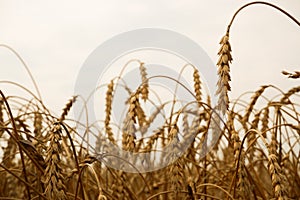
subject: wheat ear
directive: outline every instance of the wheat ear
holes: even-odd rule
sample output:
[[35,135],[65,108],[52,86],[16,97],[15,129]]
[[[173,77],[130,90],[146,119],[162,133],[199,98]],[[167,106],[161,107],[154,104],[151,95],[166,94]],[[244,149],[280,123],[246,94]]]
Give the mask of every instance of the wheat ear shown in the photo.
[[232,60],[231,51],[231,46],[229,42],[229,32],[227,32],[227,34],[220,40],[221,47],[218,53],[219,57],[219,59],[217,63],[218,69],[218,74],[219,78],[217,84],[217,90],[216,95],[220,96],[219,97],[217,106],[220,111],[224,115],[228,109],[229,105],[229,100],[228,93],[231,89],[230,85],[229,83],[231,79],[230,76],[230,64]]
[[52,127],[48,134],[49,141],[50,141],[49,145],[47,149],[47,155],[45,161],[47,165],[44,175],[44,182],[46,186],[45,191],[47,198],[55,200],[62,200],[67,199],[66,190],[64,183],[63,168],[61,165],[61,160],[60,156],[61,150],[61,146],[60,142],[61,138],[61,133],[62,131],[60,125],[57,123]]
[[63,110],[63,114],[62,112],[60,119],[58,120],[61,121],[61,122],[65,120],[65,118],[69,112],[72,106],[76,100],[77,96],[75,96],[71,98],[65,106]]
[[261,86],[261,88],[255,92],[253,96],[250,98],[252,99],[247,108],[245,112],[246,113],[243,118],[243,121],[247,122],[252,111],[254,107],[254,106],[258,99],[262,94],[268,86]]
[[148,75],[146,69],[145,65],[142,61],[140,64],[139,70],[140,68],[140,73],[142,81],[141,92],[142,98],[145,102],[148,98],[149,92],[149,82],[147,76]]
[[268,168],[271,178],[274,194],[276,200],[286,200],[286,192],[285,190],[283,177],[281,168],[278,163],[277,158],[278,157],[274,154],[270,154],[268,157]]
[[115,141],[112,129],[110,125],[111,114],[112,104],[113,97],[114,83],[112,79],[111,82],[108,84],[106,94],[106,98],[105,119],[105,130],[109,140],[114,144],[116,144],[116,141]]
[[202,99],[201,94],[202,96],[201,89],[201,82],[199,72],[197,69],[194,69],[193,77],[194,79],[194,88],[196,99],[200,108],[201,104],[201,101]]

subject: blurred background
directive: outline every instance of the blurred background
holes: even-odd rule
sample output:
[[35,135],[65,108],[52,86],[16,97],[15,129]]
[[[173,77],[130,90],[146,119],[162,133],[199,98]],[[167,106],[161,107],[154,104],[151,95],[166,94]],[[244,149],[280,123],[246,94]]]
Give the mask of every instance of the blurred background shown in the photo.
[[[7,44],[20,54],[30,69],[38,85],[45,105],[58,114],[69,98],[73,95],[76,78],[82,65],[91,52],[98,46],[110,38],[123,32],[145,27],[169,29],[184,35],[198,43],[207,53],[212,60],[216,63],[218,59],[219,41],[225,33],[228,24],[237,8],[251,1],[221,0],[206,1],[202,0],[173,1],[169,0],[161,1],[156,0],[148,1],[133,0],[129,1],[114,0],[110,1],[97,0],[84,2],[67,0],[63,1],[36,1],[32,0],[22,1],[13,0],[9,1],[0,0],[0,44]],[[299,85],[299,80],[290,80],[281,74],[282,70],[292,71],[300,69],[300,28],[284,15],[272,8],[262,5],[254,5],[243,10],[237,17],[231,29],[230,41],[232,46],[233,63],[231,67],[232,86],[231,99],[235,99],[244,92],[257,90],[262,84],[274,84],[283,90],[287,90],[294,85]],[[14,54],[5,48],[0,47],[0,81],[7,80],[16,82],[34,91],[33,85],[26,71]],[[293,15],[296,19],[300,20],[300,2],[296,0],[273,0],[268,2],[273,3]],[[6,94],[13,94],[13,87],[1,83],[0,88]]]

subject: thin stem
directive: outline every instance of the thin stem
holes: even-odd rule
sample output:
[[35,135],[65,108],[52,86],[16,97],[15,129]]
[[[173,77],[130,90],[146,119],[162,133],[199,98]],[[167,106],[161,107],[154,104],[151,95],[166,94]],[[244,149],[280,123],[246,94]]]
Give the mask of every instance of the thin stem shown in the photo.
[[259,1],[255,1],[257,2],[253,2],[246,4],[237,10],[233,16],[229,24],[227,29],[227,33],[229,33],[229,32],[234,20],[239,12],[245,8],[251,5],[258,4],[266,5],[274,8],[278,10],[284,14],[288,17],[300,27],[300,22],[290,14],[284,10],[277,6],[267,2]]
[[25,68],[28,74],[29,75],[32,82],[35,88],[40,101],[42,101],[41,95],[36,82],[30,70],[29,69],[29,68],[23,59],[13,48],[9,46],[4,44],[0,44],[0,47],[3,47],[9,49],[20,61]]
[[[10,119],[12,123],[13,131],[14,134],[12,136],[14,137],[12,137],[17,143],[20,153],[22,166],[23,166],[22,170],[23,172],[25,181],[28,183],[27,175],[26,170],[24,159],[23,151],[22,147],[24,146],[20,145],[19,140],[20,139],[18,134],[17,127],[15,123],[13,115],[9,105],[7,101],[5,96],[1,90],[0,89],[0,94],[2,98],[3,99],[8,111]],[[29,199],[31,199],[30,190],[27,184],[26,186],[25,184]]]

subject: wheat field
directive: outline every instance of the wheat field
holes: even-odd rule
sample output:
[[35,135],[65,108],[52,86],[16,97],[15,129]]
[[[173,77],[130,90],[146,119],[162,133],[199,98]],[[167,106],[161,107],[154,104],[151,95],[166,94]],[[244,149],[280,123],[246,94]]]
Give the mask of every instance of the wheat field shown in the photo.
[[[78,96],[71,97],[63,108],[60,116],[53,115],[37,94],[13,82],[9,83],[26,92],[30,97],[7,95],[0,89],[0,143],[2,150],[0,158],[0,199],[12,200],[19,199],[76,199],[85,200],[128,199],[158,200],[165,199],[187,199],[191,200],[202,199],[260,199],[267,200],[300,199],[300,86],[284,91],[273,85],[263,85],[251,94],[250,98],[241,95],[239,99],[231,100],[228,95],[230,91],[230,65],[232,61],[232,48],[230,42],[230,28],[237,14],[245,7],[263,2],[248,3],[236,12],[220,42],[219,59],[216,63],[218,70],[217,94],[218,99],[216,107],[211,106],[211,97],[205,93],[199,71],[191,65],[185,66],[194,72],[189,76],[193,82],[193,90],[186,87],[177,79],[166,77],[161,78],[171,79],[190,93],[195,100],[186,102],[175,98],[170,101],[155,104],[156,110],[152,112],[145,111],[145,102],[154,103],[151,81],[154,77],[148,77],[147,68],[144,62],[138,60],[140,75],[139,79],[140,83],[137,88],[129,88],[121,77],[115,77],[102,88],[105,92],[105,108],[104,119],[98,123],[100,128],[95,128],[92,121],[85,124],[68,117],[75,104],[83,100]],[[168,158],[168,165],[158,170],[134,173],[110,167],[107,162],[118,162],[116,158],[109,157],[109,153],[114,151],[112,145],[117,145],[126,151],[136,153],[154,152],[169,146],[180,151],[178,141],[184,141],[192,135],[193,139],[184,152],[174,159],[172,153],[150,158],[154,165]],[[112,121],[112,115],[114,96],[117,88],[127,93],[126,110],[122,123],[117,124]],[[206,138],[215,131],[209,131],[217,112],[222,116],[219,129],[220,135],[214,137],[215,145],[208,149]],[[300,71],[290,72],[282,71],[287,80],[300,78]],[[145,134],[158,118],[163,119],[161,125],[156,127],[151,136]],[[300,27],[300,23],[285,11],[269,3],[262,3],[276,9],[289,17]],[[95,145],[90,144],[89,136],[96,138]],[[271,97],[263,95],[268,91],[272,93]],[[79,133],[79,129],[84,130],[85,134]],[[137,163],[126,163],[133,166]],[[108,154],[98,154],[104,151]],[[136,137],[137,133],[143,137]],[[208,153],[203,155],[204,149]]]

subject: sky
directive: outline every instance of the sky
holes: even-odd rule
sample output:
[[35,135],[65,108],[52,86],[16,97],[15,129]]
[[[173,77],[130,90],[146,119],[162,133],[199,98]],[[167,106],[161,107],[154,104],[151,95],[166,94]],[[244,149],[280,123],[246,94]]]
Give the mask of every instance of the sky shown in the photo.
[[[201,46],[215,64],[218,58],[219,42],[224,34],[232,16],[237,9],[250,1],[225,0],[175,0],[153,1],[137,0],[116,0],[106,1],[102,0],[74,1],[69,0],[37,1],[32,0],[22,1],[12,0],[8,1],[0,0],[0,44],[8,45],[18,52],[29,67],[40,89],[44,103],[54,112],[59,113],[66,102],[74,93],[74,88],[77,76],[83,64],[92,51],[104,42],[116,35],[125,32],[141,28],[159,28],[171,30],[186,36]],[[293,86],[299,85],[299,80],[289,80],[281,74],[282,70],[292,71],[300,69],[300,28],[288,18],[272,8],[262,5],[254,5],[243,10],[237,17],[231,29],[230,40],[232,47],[233,62],[231,66],[231,84],[232,90],[230,94],[231,99],[237,98],[241,94],[248,91],[255,91],[263,84],[274,84],[283,90],[287,90]],[[33,86],[26,71],[16,57],[6,48],[0,47],[0,80],[8,80],[17,82],[34,91]],[[282,8],[300,20],[300,0],[274,0],[268,1]],[[9,86],[0,83],[0,88],[5,93],[10,94]]]

